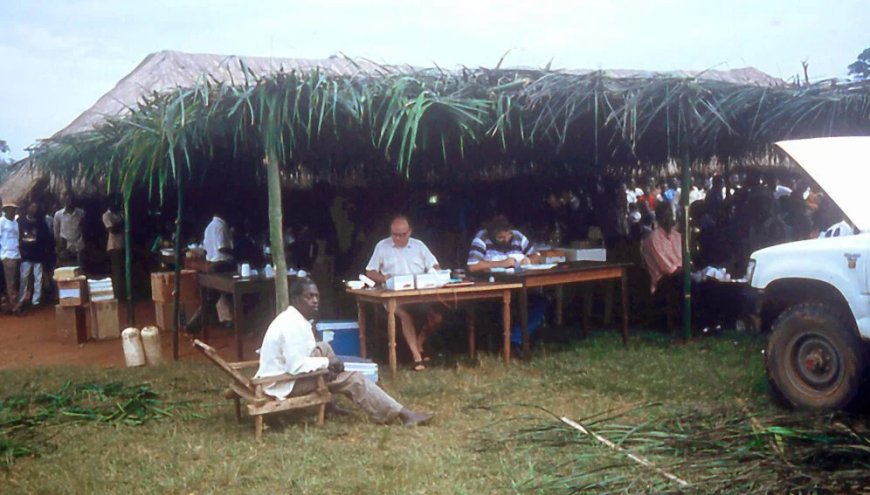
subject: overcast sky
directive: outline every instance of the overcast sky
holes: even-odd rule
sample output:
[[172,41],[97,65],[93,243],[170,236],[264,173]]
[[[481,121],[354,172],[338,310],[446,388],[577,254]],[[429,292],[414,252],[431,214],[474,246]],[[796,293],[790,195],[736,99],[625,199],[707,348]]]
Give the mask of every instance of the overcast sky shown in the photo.
[[16,159],[26,155],[24,148],[66,126],[138,65],[147,54],[167,49],[228,55],[322,58],[339,52],[380,62],[443,66],[494,66],[509,48],[505,66],[544,66],[552,59],[554,68],[586,68],[663,70],[755,67],[780,78],[790,78],[801,72],[800,61],[808,59],[811,78],[845,77],[847,67],[870,42],[870,0],[518,0],[452,0],[419,2],[411,0],[285,0],[281,1],[89,0],[3,0],[0,9],[0,60],[3,70],[0,97],[0,138],[8,142]]

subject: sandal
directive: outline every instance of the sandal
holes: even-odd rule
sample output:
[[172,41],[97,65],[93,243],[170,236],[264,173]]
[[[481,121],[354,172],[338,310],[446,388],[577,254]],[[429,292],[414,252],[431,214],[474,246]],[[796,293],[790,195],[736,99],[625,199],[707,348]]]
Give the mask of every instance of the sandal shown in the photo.
[[415,361],[414,364],[413,368],[412,368],[414,372],[424,371],[426,368],[422,361]]

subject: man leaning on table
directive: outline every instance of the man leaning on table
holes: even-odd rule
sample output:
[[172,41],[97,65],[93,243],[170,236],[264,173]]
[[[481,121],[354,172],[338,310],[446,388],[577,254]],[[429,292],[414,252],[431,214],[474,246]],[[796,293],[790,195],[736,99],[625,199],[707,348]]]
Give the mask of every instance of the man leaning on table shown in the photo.
[[[414,412],[404,407],[387,394],[373,382],[359,372],[345,371],[343,363],[327,342],[315,342],[312,320],[316,317],[319,309],[319,293],[315,283],[308,277],[293,280],[290,288],[291,306],[276,317],[267,330],[260,351],[258,377],[267,377],[287,374],[300,374],[327,369],[327,386],[331,392],[347,396],[376,422],[384,424],[392,422],[397,418],[406,426],[424,425],[434,417],[433,413]],[[263,392],[278,399],[306,395],[317,387],[316,378],[304,378],[293,381],[286,381],[266,386]],[[344,410],[333,403],[328,408],[334,413],[343,414]]]
[[[203,245],[206,255],[206,259],[209,263],[208,273],[227,273],[236,271],[236,267],[233,254],[233,247],[231,229],[222,211],[216,211],[212,219],[204,231]],[[201,306],[190,319],[186,328],[187,332],[195,333],[199,331],[202,324],[203,313],[213,302],[216,308],[220,325],[230,329],[233,325],[233,311],[231,301],[231,296],[221,293],[215,304],[210,294],[206,301],[201,301]]]
[[[425,244],[417,239],[411,237],[412,231],[408,218],[404,216],[396,216],[391,223],[390,237],[382,240],[376,245],[374,252],[366,268],[366,275],[377,283],[382,284],[391,277],[403,275],[419,275],[439,268],[439,263]],[[403,308],[397,308],[396,313],[402,322],[402,332],[414,359],[414,371],[421,371],[425,369],[424,345],[429,337],[443,320],[443,316],[428,305],[424,310],[426,322],[417,335],[414,319],[415,311],[409,311]]]
[[[489,223],[486,228],[478,232],[472,242],[467,263],[469,272],[474,273],[490,271],[494,269],[502,269],[515,268],[540,263],[540,257],[526,236],[514,228],[507,218],[502,215],[497,215]],[[530,297],[528,312],[528,327],[530,337],[534,330],[538,328],[543,321],[545,310],[545,298]],[[514,355],[520,355],[522,346],[522,331],[520,323],[515,323],[511,331],[511,342]]]

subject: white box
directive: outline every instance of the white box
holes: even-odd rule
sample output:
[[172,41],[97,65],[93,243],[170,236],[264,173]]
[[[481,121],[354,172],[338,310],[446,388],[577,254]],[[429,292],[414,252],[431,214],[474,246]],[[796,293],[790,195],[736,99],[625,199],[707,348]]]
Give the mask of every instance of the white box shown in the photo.
[[386,282],[386,288],[389,290],[413,290],[415,287],[415,277],[412,275],[402,275],[390,277]]
[[603,262],[607,261],[606,249],[602,248],[582,249],[567,249],[559,248],[565,252],[566,261],[599,261]]
[[427,274],[416,275],[416,289],[430,289],[442,287],[449,282],[449,273],[446,278],[444,275],[437,273],[431,273]]
[[345,371],[358,371],[371,380],[376,383],[378,382],[378,365],[370,360],[359,357],[351,356],[336,356],[344,363]]

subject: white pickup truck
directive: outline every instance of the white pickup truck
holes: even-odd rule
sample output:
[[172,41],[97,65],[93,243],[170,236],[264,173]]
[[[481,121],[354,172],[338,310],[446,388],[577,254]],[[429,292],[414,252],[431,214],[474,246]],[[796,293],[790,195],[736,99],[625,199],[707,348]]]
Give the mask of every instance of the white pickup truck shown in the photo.
[[840,409],[853,402],[861,391],[868,365],[867,343],[870,338],[870,205],[866,192],[870,184],[870,137],[840,137],[785,141],[776,144],[808,173],[842,210],[859,231],[869,233],[846,237],[835,237],[789,243],[753,252],[747,275],[751,286],[761,291],[761,318],[773,322],[766,353],[768,375],[776,392],[795,407],[826,410]]

